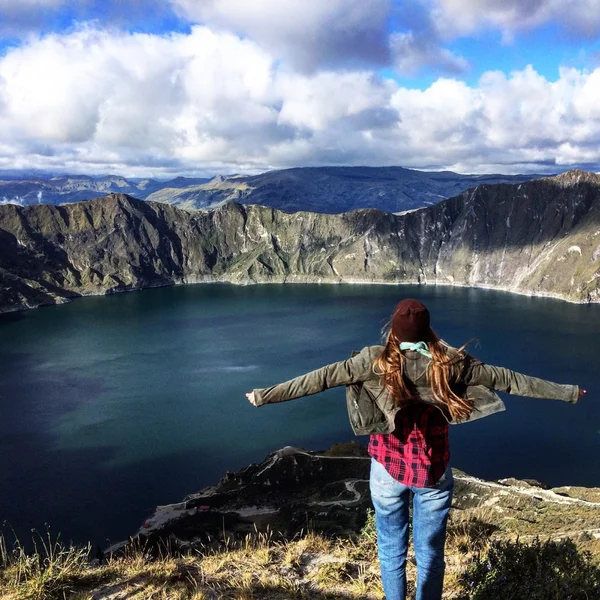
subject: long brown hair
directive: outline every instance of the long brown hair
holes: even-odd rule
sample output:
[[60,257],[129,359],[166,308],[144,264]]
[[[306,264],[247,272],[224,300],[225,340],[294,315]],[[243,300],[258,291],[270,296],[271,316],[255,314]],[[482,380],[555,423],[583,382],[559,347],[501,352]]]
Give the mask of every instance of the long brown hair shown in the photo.
[[[465,355],[464,350],[467,343],[450,356],[447,352],[447,347],[431,329],[432,341],[426,342],[432,357],[429,367],[430,373],[431,391],[435,399],[446,406],[453,420],[463,420],[469,417],[473,409],[473,402],[460,397],[452,389],[451,385],[455,377],[456,365]],[[405,371],[406,357],[400,349],[400,341],[390,328],[383,352],[374,362],[373,369],[375,373],[383,377],[384,385],[398,406],[411,401],[414,396],[407,385],[404,376]]]

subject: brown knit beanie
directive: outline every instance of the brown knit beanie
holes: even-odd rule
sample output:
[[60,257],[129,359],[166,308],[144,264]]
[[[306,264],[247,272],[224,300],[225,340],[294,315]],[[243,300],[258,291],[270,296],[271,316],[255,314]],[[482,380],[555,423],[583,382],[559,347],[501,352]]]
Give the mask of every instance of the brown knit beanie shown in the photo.
[[397,306],[392,317],[391,324],[392,333],[397,337],[400,342],[417,342],[422,341],[426,342],[435,341],[436,337],[430,327],[430,314],[427,308],[420,302],[414,299],[403,299]]

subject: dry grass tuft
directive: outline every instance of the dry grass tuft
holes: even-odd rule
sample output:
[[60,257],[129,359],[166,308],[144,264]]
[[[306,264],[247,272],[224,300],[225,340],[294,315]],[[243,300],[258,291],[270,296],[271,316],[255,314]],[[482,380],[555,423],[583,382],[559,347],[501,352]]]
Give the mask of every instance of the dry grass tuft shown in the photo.
[[[157,557],[140,544],[132,543],[123,555],[110,557],[106,564],[93,567],[88,561],[89,548],[66,547],[49,535],[38,537],[35,552],[27,554],[19,544],[10,549],[0,535],[0,597],[4,600],[220,600],[349,599],[380,600],[384,597],[379,574],[374,518],[371,512],[362,531],[352,539],[328,539],[311,531],[286,542],[268,533],[255,532],[238,543],[229,542],[218,548],[208,547],[180,556],[172,556],[165,550]],[[463,597],[464,576],[472,565],[485,559],[496,536],[506,537],[508,534],[489,524],[485,512],[488,508],[468,512],[454,511],[448,529],[445,599]],[[414,591],[416,572],[413,557],[410,553],[407,571],[409,591]]]
[[7,543],[4,535],[0,535],[0,564],[1,568],[0,583],[6,591],[6,597],[27,598],[38,600],[48,600],[67,595],[76,582],[90,576],[88,559],[90,547],[77,547],[64,545],[59,537],[53,540],[49,527],[44,535],[33,530],[33,552],[27,553],[17,538],[12,546]]

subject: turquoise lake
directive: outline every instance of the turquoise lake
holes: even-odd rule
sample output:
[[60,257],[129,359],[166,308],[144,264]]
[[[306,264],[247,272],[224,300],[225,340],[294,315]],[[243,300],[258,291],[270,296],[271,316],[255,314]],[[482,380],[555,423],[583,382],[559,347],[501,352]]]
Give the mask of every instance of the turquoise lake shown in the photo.
[[551,485],[600,486],[600,372],[600,307],[482,290],[432,286],[292,285],[233,286],[221,283],[155,289],[132,293],[80,299],[69,304],[0,316],[0,522],[7,520],[21,537],[47,523],[64,538],[104,545],[132,535],[156,505],[181,501],[184,496],[216,482],[227,470],[236,470],[288,444],[314,450],[354,438],[346,414],[343,388],[283,404],[254,408],[243,395],[255,387],[264,387],[349,356],[352,350],[380,342],[380,332],[398,300],[416,296],[430,308],[434,330],[455,346],[476,337],[469,350],[483,361],[559,382],[579,384],[589,392],[578,404],[505,396],[508,411],[479,421],[451,428],[452,466],[484,478],[534,478]]

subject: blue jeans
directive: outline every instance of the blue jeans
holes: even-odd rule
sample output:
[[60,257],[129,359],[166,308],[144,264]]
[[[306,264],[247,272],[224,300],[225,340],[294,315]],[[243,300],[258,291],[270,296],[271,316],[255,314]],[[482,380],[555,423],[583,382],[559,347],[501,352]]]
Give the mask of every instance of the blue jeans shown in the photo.
[[409,514],[410,492],[413,492],[413,540],[417,565],[417,585],[416,600],[438,600],[442,599],[443,580],[445,567],[444,550],[448,515],[451,504],[454,482],[450,465],[434,488],[407,487],[396,480],[388,473],[383,465],[372,459],[371,465],[370,484],[372,501],[374,505],[380,566],[383,587],[387,600],[406,600],[406,581],[405,568],[409,539]]

